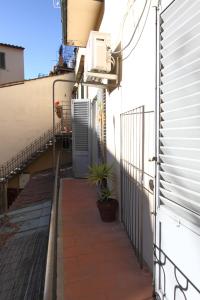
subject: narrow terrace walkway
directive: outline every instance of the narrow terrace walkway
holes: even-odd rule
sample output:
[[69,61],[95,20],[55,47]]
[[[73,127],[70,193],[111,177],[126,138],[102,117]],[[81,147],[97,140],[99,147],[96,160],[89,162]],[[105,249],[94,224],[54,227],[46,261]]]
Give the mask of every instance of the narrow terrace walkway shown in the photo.
[[151,276],[147,271],[141,271],[139,267],[131,245],[122,227],[118,222],[112,223],[103,223],[99,217],[96,205],[96,196],[95,191],[86,180],[64,179],[61,186],[61,202],[60,213],[62,217],[62,225],[60,228],[60,235],[62,242],[62,249],[59,250],[58,267],[58,274],[59,278],[58,289],[58,299],[71,300],[146,300],[152,299]]

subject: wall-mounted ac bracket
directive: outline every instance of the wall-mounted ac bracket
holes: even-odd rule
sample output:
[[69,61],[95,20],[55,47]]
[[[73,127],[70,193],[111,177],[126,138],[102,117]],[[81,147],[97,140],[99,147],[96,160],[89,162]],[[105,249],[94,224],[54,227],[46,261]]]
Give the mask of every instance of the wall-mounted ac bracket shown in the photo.
[[[85,72],[84,76],[85,80],[84,82],[81,82],[81,84],[89,86],[92,86],[100,88],[114,88],[119,85],[119,60],[117,57],[116,66],[116,73],[112,73],[94,72]],[[107,81],[106,83],[103,81]]]
[[86,72],[86,77],[88,77],[96,79],[105,79],[115,81],[117,81],[118,77],[117,74],[104,73],[92,72]]
[[116,84],[112,84],[112,83],[107,84],[99,83],[95,81],[88,81],[86,82],[82,82],[80,83],[84,86],[93,87],[105,89],[116,88]]

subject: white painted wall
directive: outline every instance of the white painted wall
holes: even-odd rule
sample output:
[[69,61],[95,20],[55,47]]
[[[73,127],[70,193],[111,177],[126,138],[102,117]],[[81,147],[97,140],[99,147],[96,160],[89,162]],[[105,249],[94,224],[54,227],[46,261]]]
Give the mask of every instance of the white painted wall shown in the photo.
[[[0,88],[0,139],[1,143],[0,152],[0,164],[1,164],[8,160],[18,152],[28,145],[36,138],[52,127],[52,89],[53,81],[57,79],[63,79],[74,80],[74,73],[64,74],[66,75],[53,76],[26,81],[22,84],[14,85]],[[59,100],[61,102],[71,102],[71,93],[73,84],[69,83],[58,82],[55,86],[55,100]],[[56,121],[60,121],[59,120],[56,116]]]
[[[155,110],[155,65],[156,61],[155,26],[155,8],[151,6],[144,30],[138,43],[137,42],[144,24],[146,13],[142,22],[136,31],[135,36],[129,46],[122,53],[122,79],[119,87],[112,92],[107,94],[107,132],[108,162],[116,161],[117,187],[120,187],[119,181],[120,143],[120,113],[133,109],[141,105],[145,105],[145,111]],[[158,212],[157,219],[157,242],[161,234],[160,244],[162,249],[193,283],[200,289],[199,273],[200,265],[199,253],[200,249],[200,234],[199,230],[200,220],[199,218],[189,220],[184,216],[180,216],[179,212],[173,206],[170,211],[163,208]],[[107,0],[105,3],[105,13],[101,27],[101,31],[111,33],[112,41],[112,50],[115,50],[120,42],[122,50],[129,41],[146,0],[138,1],[125,1]],[[144,229],[144,257],[151,269],[152,267],[152,253],[154,222],[151,212],[154,204],[154,196],[146,191],[147,201],[144,208],[144,216],[145,220]],[[154,126],[154,116],[145,127],[145,172],[154,177],[154,163],[148,161],[154,154],[154,141],[155,137]],[[175,279],[173,266],[167,263],[165,268],[166,284],[166,299],[171,300],[173,297],[174,286],[178,283]],[[187,299],[196,300],[200,297],[190,285],[187,295]],[[171,1],[165,0],[162,3],[161,11],[164,10]],[[157,268],[156,281],[156,289],[159,290],[159,273]],[[185,286],[185,280],[179,273],[177,276],[181,284]],[[145,188],[148,189],[149,177],[145,175],[144,182]],[[179,292],[176,299],[184,299],[183,295]],[[161,271],[161,280],[163,288],[163,275]],[[153,6],[157,1],[152,1]],[[118,188],[118,196],[121,192]],[[150,223],[151,229],[148,228]],[[161,230],[159,233],[159,226]]]
[[[163,251],[194,285],[200,290],[200,279],[199,275],[200,263],[200,218],[185,211],[177,208],[172,202],[171,207],[160,206],[157,211],[156,233],[156,244],[160,246]],[[168,300],[174,299],[174,287],[178,284],[177,280],[184,287],[186,287],[186,281],[179,271],[176,272],[177,281],[175,277],[173,265],[166,259],[166,264],[160,270],[160,277],[158,265],[156,271],[156,290],[158,291],[160,287],[163,297],[164,283],[164,278],[163,269],[165,270],[166,286],[166,294],[164,298]],[[200,294],[189,283],[188,289],[185,293],[187,299],[196,300],[200,299]],[[163,0],[162,3],[162,11],[173,1]],[[175,299],[185,299],[179,289]],[[185,4],[182,1],[176,0],[179,5]],[[164,255],[160,255],[163,262],[164,260]],[[158,283],[160,278],[160,284]]]
[[[107,134],[108,162],[116,161],[115,165],[116,181],[116,185],[119,202],[120,200],[120,114],[138,107],[144,105],[146,111],[154,111],[155,107],[155,51],[156,47],[155,42],[155,8],[150,7],[146,25],[140,40],[136,47],[135,46],[144,24],[150,2],[148,1],[147,7],[138,29],[135,34],[133,39],[129,46],[125,50],[118,54],[122,56],[122,61],[121,70],[122,68],[120,87],[115,89],[112,93],[107,93]],[[105,2],[105,12],[100,31],[111,33],[111,42],[113,51],[117,50],[120,43],[122,49],[128,44],[134,31],[135,26],[142,11],[145,1],[120,1],[110,0]],[[151,269],[152,263],[153,219],[151,213],[153,209],[153,196],[149,191],[149,181],[154,175],[154,163],[148,161],[154,156],[154,117],[146,117],[145,136],[145,163],[144,170],[146,174],[144,179],[146,199],[144,211],[144,233],[147,237],[144,243],[144,257]],[[132,52],[133,46],[135,49]]]
[[[115,172],[117,179],[116,188],[118,192],[118,199],[120,202],[120,172],[119,168],[120,158],[120,114],[144,104],[145,111],[155,111],[155,76],[156,52],[155,9],[154,5],[160,1],[152,1],[148,17],[146,21],[146,12],[141,23],[137,30],[133,39],[129,46],[121,53],[122,57],[122,70],[120,86],[110,93],[107,92],[107,135],[108,163],[115,162]],[[157,224],[157,244],[161,235],[161,248],[171,259],[200,290],[199,272],[200,266],[200,260],[199,256],[200,248],[200,218],[188,220],[185,216],[181,216],[179,212],[173,206],[169,210],[162,207],[158,212],[156,226]],[[131,0],[127,1],[115,0],[105,0],[105,14],[99,31],[111,33],[112,50],[115,51],[121,42],[121,49],[129,42],[146,0]],[[153,211],[154,199],[154,195],[148,192],[149,176],[145,175],[144,182],[146,197],[147,201],[144,210],[144,217],[146,220],[144,226],[144,258],[152,270],[153,250],[152,252],[153,240],[154,221],[151,213]],[[155,177],[155,166],[153,162],[149,162],[149,158],[155,155],[154,146],[155,134],[154,129],[155,115],[145,123],[145,173]],[[165,298],[169,300],[173,299],[173,295],[174,287],[177,283],[175,279],[173,266],[167,263],[165,270],[166,282],[166,293]],[[188,299],[194,300],[199,299],[199,295],[190,285],[189,290],[186,294]],[[172,1],[170,0],[163,0],[161,5],[160,12],[164,10]],[[156,273],[156,289],[158,292],[159,286],[159,272],[157,268]],[[92,99],[97,91],[93,88],[89,88],[89,97]],[[185,280],[179,273],[177,276],[180,283],[185,287]],[[184,299],[183,295],[180,292],[175,299]],[[161,270],[161,282],[163,288],[163,275]],[[142,29],[141,39],[138,41]],[[146,24],[143,30],[144,21]],[[181,1],[177,0],[182,5]]]
[[24,80],[24,53],[23,49],[19,49],[0,45],[0,52],[6,53],[5,54],[5,69],[0,69],[0,84],[2,84],[10,82],[20,81]]

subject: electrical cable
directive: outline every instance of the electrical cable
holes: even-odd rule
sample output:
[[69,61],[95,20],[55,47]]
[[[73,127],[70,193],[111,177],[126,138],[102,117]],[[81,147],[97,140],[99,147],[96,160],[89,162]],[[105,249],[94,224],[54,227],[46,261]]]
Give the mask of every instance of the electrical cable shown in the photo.
[[113,67],[115,67],[115,63],[116,65],[114,57],[111,56],[111,62],[113,65]]
[[120,39],[121,39],[123,35],[124,25],[128,15],[136,0],[133,0],[132,3],[131,3],[126,11],[126,13],[124,15],[122,23],[120,27],[121,27]]
[[121,50],[112,52],[112,54],[118,54],[122,52],[126,49],[128,48],[132,41],[134,37],[136,31],[142,18],[146,8],[148,1],[149,0],[146,0],[145,3],[144,7],[143,8],[142,12],[136,25],[132,35],[129,41],[126,45],[127,46],[124,46]]
[[142,30],[141,31],[137,41],[136,42],[134,46],[126,57],[122,59],[122,61],[126,60],[132,53],[133,51],[137,46],[139,42],[144,31],[144,29],[146,25],[150,10],[151,6],[151,4],[152,0],[150,0],[150,2],[147,13],[143,26]]
[[158,0],[158,9],[159,7],[162,12],[162,0]]

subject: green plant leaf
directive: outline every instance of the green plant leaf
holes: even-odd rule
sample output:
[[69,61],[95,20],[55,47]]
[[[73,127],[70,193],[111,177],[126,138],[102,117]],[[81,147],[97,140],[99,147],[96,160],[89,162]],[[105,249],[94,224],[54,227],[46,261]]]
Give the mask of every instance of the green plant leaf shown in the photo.
[[108,166],[107,164],[97,164],[99,165],[94,165],[89,167],[89,175],[88,179],[93,183],[98,184],[100,184],[104,181],[102,180],[106,180],[111,177],[112,173],[112,166]]

